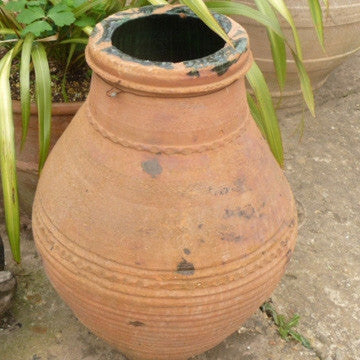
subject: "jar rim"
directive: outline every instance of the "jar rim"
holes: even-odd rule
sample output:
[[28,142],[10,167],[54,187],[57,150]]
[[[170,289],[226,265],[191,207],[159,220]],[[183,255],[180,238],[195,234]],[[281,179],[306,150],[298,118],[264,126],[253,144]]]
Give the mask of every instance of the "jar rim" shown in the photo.
[[214,13],[213,15],[223,28],[232,42],[233,46],[224,42],[223,46],[216,51],[208,55],[193,59],[176,62],[141,59],[126,53],[114,45],[112,40],[114,32],[126,23],[137,19],[159,15],[170,15],[174,16],[198,18],[188,7],[181,5],[152,5],[143,7],[131,9],[113,14],[96,25],[90,37],[86,52],[86,58],[89,65],[94,71],[98,75],[106,81],[121,88],[131,91],[170,94],[179,94],[183,95],[197,93],[204,91],[203,86],[208,86],[207,92],[225,87],[246,73],[252,62],[252,57],[249,47],[249,41],[246,31],[233,20],[226,16]]

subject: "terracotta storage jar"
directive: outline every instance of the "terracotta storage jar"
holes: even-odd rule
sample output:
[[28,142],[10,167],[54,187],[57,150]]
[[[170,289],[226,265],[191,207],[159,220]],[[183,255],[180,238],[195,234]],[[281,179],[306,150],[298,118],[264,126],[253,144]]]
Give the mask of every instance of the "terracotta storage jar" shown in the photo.
[[216,345],[233,332],[268,298],[283,274],[295,245],[297,222],[294,200],[288,183],[251,117],[246,100],[244,76],[252,62],[247,35],[241,26],[224,16],[216,16],[234,43],[234,49],[210,31],[188,8],[180,6],[151,6],[115,14],[96,26],[86,50],[87,62],[94,71],[89,96],[50,154],[39,182],[33,209],[33,225],[35,241],[48,275],[60,295],[84,324],[131,359],[152,360],[184,360]]
[[[307,0],[284,0],[294,19],[302,45],[305,67],[310,77],[313,89],[318,89],[323,85],[332,71],[344,62],[360,48],[360,0],[329,0],[329,10],[320,0],[323,10],[325,46],[325,53],[319,43]],[[244,17],[234,16],[235,20],[241,22],[250,36],[252,50],[257,63],[263,71],[273,96],[278,99],[280,94],[272,59],[270,47],[265,27],[252,20]],[[287,82],[283,94],[281,106],[286,107],[297,106],[303,103],[295,62],[292,59],[290,52],[288,50],[288,61]],[[292,42],[292,31],[286,21],[279,17],[283,31],[288,40]],[[250,6],[255,6],[254,0],[235,0]]]

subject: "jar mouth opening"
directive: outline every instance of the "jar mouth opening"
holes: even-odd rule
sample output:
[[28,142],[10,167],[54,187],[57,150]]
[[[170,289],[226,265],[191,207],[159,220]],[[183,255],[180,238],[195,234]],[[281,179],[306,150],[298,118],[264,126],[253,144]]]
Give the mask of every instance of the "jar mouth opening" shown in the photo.
[[181,16],[174,14],[154,14],[149,16],[132,19],[122,24],[115,28],[110,39],[113,46],[127,55],[140,60],[156,62],[166,62],[177,63],[206,57],[218,51],[224,47],[225,41],[204,24],[199,18],[185,15]]
[[111,15],[96,26],[90,37],[86,52],[87,62],[97,75],[110,84],[114,84],[123,90],[144,94],[159,94],[175,96],[191,96],[195,94],[212,92],[222,88],[242,77],[251,66],[252,60],[248,37],[244,29],[233,20],[223,15],[213,14],[216,19],[232,41],[233,46],[226,42],[209,28],[187,7],[180,5],[159,5],[131,9]]

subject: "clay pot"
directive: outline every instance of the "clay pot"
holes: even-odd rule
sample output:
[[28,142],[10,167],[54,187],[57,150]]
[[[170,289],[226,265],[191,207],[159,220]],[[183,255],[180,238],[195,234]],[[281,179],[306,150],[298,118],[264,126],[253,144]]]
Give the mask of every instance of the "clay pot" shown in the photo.
[[130,359],[182,360],[211,348],[235,331],[271,294],[284,272],[295,244],[297,220],[293,196],[287,181],[251,117],[246,99],[244,77],[252,62],[247,36],[242,27],[227,17],[217,16],[235,44],[235,48],[225,44],[185,7],[151,6],[115,14],[97,25],[86,50],[87,61],[94,73],[88,98],[53,149],[42,173],[35,198],[33,216],[34,237],[48,275],[55,288],[79,319],[96,334],[120,350]]
[[[32,206],[38,179],[38,157],[39,153],[38,134],[38,115],[36,106],[32,105],[27,139],[22,150],[20,148],[22,132],[21,117],[21,106],[19,101],[13,101],[13,111],[16,142],[18,180],[20,205],[27,215],[31,217]],[[51,140],[50,149],[52,148],[82,104],[80,101],[73,103],[54,103],[52,106],[52,117]]]
[[[299,33],[303,51],[305,67],[310,77],[313,89],[318,89],[323,85],[332,71],[346,60],[360,48],[360,2],[356,0],[330,0],[328,14],[322,2],[323,10],[325,44],[326,54],[322,49],[317,37],[307,0],[286,0],[285,2],[294,18],[295,23]],[[280,94],[272,59],[268,38],[264,27],[252,20],[244,17],[234,16],[235,20],[242,23],[250,37],[252,50],[257,63],[263,71],[273,96],[278,99]],[[288,62],[287,81],[281,104],[282,107],[296,106],[303,103],[296,67],[289,51],[288,54]],[[291,42],[293,38],[290,26],[281,18],[283,32]],[[255,6],[253,0],[236,0],[250,6]]]

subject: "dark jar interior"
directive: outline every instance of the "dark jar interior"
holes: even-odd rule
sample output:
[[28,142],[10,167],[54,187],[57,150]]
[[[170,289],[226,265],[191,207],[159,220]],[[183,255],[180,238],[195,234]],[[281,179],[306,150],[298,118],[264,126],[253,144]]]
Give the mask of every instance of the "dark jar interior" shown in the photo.
[[112,45],[124,53],[138,59],[160,62],[171,62],[176,63],[205,57],[214,53],[223,48],[225,44],[224,40],[215,33],[202,22],[199,18],[185,15],[185,14],[161,14],[157,15],[152,15],[130,20],[119,26],[114,32],[111,39]]

